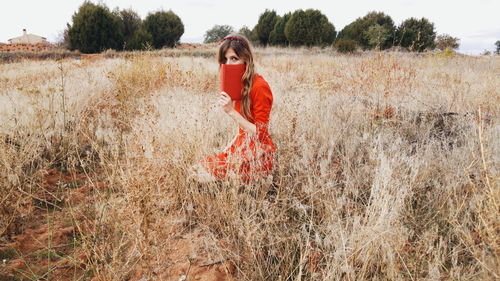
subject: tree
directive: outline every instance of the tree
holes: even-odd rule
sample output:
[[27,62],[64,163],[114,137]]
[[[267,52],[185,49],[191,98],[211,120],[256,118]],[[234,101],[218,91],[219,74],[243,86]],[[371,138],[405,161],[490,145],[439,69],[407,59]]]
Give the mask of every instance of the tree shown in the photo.
[[421,52],[429,48],[433,49],[435,46],[434,42],[436,37],[436,33],[434,29],[434,24],[430,22],[425,18],[418,20],[414,18],[411,18],[404,21],[398,28],[396,32],[396,39],[399,44],[403,47],[407,48],[412,51],[417,51]]
[[220,41],[222,39],[231,33],[235,32],[234,31],[233,27],[232,27],[228,25],[216,25],[213,27],[205,33],[204,42],[205,43],[211,43]]
[[66,23],[66,27],[63,31],[59,32],[59,33],[56,40],[56,44],[61,47],[65,49],[69,49],[70,48],[70,44],[69,31],[71,27],[72,26],[68,23]]
[[142,21],[140,17],[136,12],[131,9],[127,9],[119,12],[119,14],[122,24],[123,35],[125,42],[125,49],[129,49],[127,46],[130,42],[136,31],[140,29],[142,24]]
[[343,28],[340,32],[337,38],[338,40],[343,39],[347,39],[354,40],[358,45],[364,49],[370,49],[374,48],[385,49],[390,48],[393,44],[394,36],[396,28],[392,19],[390,16],[386,15],[382,12],[378,12],[372,11],[363,17],[356,20]]
[[305,11],[301,10],[295,10],[285,25],[285,35],[290,44],[295,46],[302,45],[311,46],[316,45],[321,46],[330,44],[334,41],[336,33],[334,26],[329,22],[327,17],[318,10],[310,9]]
[[277,14],[274,10],[270,10],[272,11],[266,9],[259,17],[258,23],[255,27],[256,32],[258,39],[262,45],[266,46],[268,44],[269,40],[269,36],[275,25],[278,18]]
[[341,53],[353,53],[357,50],[356,49],[357,42],[351,39],[340,39],[336,41],[334,46],[337,51]]
[[146,50],[152,47],[153,42],[153,38],[152,35],[143,28],[138,28],[127,42],[126,47],[127,50]]
[[280,45],[285,46],[289,44],[289,43],[285,35],[285,28],[286,24],[290,18],[291,16],[291,12],[287,13],[282,17],[279,17],[275,24],[274,28],[271,32],[269,38],[269,44],[274,45]]
[[495,54],[496,53],[498,55],[500,55],[500,40],[498,40],[495,42],[496,48]]
[[149,32],[152,36],[153,40],[153,47],[157,49],[161,48],[165,46],[170,47],[174,47],[184,32],[184,26],[181,20],[173,11],[169,10],[168,12],[163,11],[159,11],[155,13],[150,13],[145,19],[143,24],[144,24],[145,31]]
[[246,26],[244,26],[237,32],[243,35],[248,39],[251,40],[252,35],[252,31]]
[[365,36],[368,41],[368,46],[375,49],[380,50],[384,44],[391,35],[387,29],[382,26],[378,24],[374,24],[376,25],[371,25],[364,33]]
[[110,12],[108,8],[102,5],[98,5],[85,1],[79,8],[79,9],[72,17],[73,25],[68,28],[68,33],[70,49],[73,50],[77,49],[84,53],[96,53],[110,48],[118,50],[122,49],[123,45],[123,36],[119,26],[120,19]]
[[435,41],[435,47],[441,50],[445,50],[446,48],[453,49],[458,49],[460,44],[459,43],[460,39],[453,37],[447,34],[440,34],[442,35],[438,35]]
[[256,45],[260,45],[262,43],[259,40],[259,39],[257,31],[257,25],[252,29],[250,38],[249,38],[252,42],[252,43]]
[[486,56],[490,56],[491,55],[491,51],[489,50],[485,50],[487,49],[483,50],[483,52],[479,55]]

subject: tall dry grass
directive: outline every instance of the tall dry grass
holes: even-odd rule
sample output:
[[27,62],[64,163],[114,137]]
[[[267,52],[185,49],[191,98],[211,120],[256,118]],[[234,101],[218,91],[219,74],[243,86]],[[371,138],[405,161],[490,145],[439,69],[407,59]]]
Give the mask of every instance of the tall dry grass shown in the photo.
[[[71,263],[75,270],[74,280],[92,277],[102,280],[181,278],[166,274],[175,263],[171,258],[176,249],[171,242],[191,233],[201,233],[210,259],[236,269],[233,274],[237,280],[491,280],[499,278],[499,193],[498,182],[499,152],[499,58],[445,57],[374,53],[357,56],[344,56],[318,51],[276,49],[258,50],[257,69],[269,83],[274,95],[270,131],[278,150],[272,176],[252,186],[231,182],[200,184],[187,179],[186,170],[200,159],[223,148],[236,132],[234,124],[216,106],[217,67],[215,59],[185,56],[167,58],[146,53],[123,58],[92,61],[76,60],[13,63],[0,65],[0,119],[1,243],[7,246],[14,235],[26,231],[26,223],[37,209],[44,208],[67,219],[67,223],[76,226],[74,252],[68,254],[70,261],[83,252],[84,263]],[[107,187],[92,189],[83,202],[75,203],[67,195],[71,188],[62,184],[55,190],[46,190],[40,183],[40,176],[49,169],[84,174],[90,183],[103,182]],[[52,272],[50,266],[43,272],[15,271],[19,278],[34,279]],[[195,260],[197,252],[181,260]]]

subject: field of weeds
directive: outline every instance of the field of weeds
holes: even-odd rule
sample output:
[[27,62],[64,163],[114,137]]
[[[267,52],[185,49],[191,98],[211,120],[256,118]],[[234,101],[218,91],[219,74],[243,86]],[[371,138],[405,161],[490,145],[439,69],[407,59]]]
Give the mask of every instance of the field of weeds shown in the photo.
[[218,68],[214,57],[190,56],[188,51],[176,57],[146,52],[115,58],[95,56],[72,59],[18,62],[0,65],[0,280],[492,280],[500,278],[499,198],[500,130],[500,59],[495,57],[443,57],[388,53],[343,56],[323,51],[275,49],[256,49],[256,69],[269,83],[275,97],[269,130],[278,149],[273,175],[250,187],[234,181],[202,184],[187,179],[187,169],[205,156],[222,150],[237,132],[235,125],[217,106]]

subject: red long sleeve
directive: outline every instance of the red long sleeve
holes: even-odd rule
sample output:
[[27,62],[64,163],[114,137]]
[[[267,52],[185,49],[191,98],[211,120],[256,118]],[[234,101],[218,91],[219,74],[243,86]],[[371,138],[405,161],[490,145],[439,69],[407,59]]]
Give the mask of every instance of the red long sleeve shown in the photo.
[[[218,154],[207,157],[201,161],[204,167],[218,179],[224,178],[229,170],[237,171],[240,175],[242,180],[247,182],[252,178],[257,178],[262,176],[266,176],[271,172],[273,165],[274,153],[276,149],[268,131],[273,100],[272,92],[267,82],[257,73],[254,77],[252,88],[250,92],[252,121],[256,126],[256,136],[250,135],[240,127],[238,136],[227,150]],[[234,105],[235,110],[242,115],[241,103],[238,99]]]
[[273,96],[270,88],[268,84],[260,75],[256,75],[254,79],[254,84],[251,91],[250,96],[252,103],[252,113],[254,121],[256,128],[257,137],[260,143],[263,150],[267,152],[275,151],[274,145],[269,134],[268,129],[273,101]]

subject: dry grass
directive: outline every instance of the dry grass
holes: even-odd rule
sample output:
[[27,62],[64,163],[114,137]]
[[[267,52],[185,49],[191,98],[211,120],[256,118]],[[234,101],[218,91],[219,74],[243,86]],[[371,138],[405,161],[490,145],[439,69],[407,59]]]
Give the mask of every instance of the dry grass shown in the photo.
[[[186,170],[198,160],[223,148],[236,132],[234,125],[216,106],[217,67],[215,59],[185,52],[168,58],[158,53],[133,53],[124,58],[22,62],[0,65],[0,213],[0,260],[0,277],[33,280],[40,278],[79,280],[93,277],[99,280],[179,279],[181,273],[191,277],[199,269],[217,267],[222,277],[224,271],[237,280],[491,280],[499,278],[500,230],[498,174],[500,138],[500,59],[492,58],[413,56],[406,54],[372,54],[345,56],[318,51],[270,49],[258,49],[257,68],[270,84],[275,98],[269,129],[278,149],[273,176],[249,187],[235,182],[202,185],[186,179]],[[67,237],[63,252],[50,238],[42,246],[23,251],[17,243],[22,235],[43,224],[51,237]],[[189,253],[178,249],[186,239],[199,246]],[[59,236],[58,228],[74,227]]]

